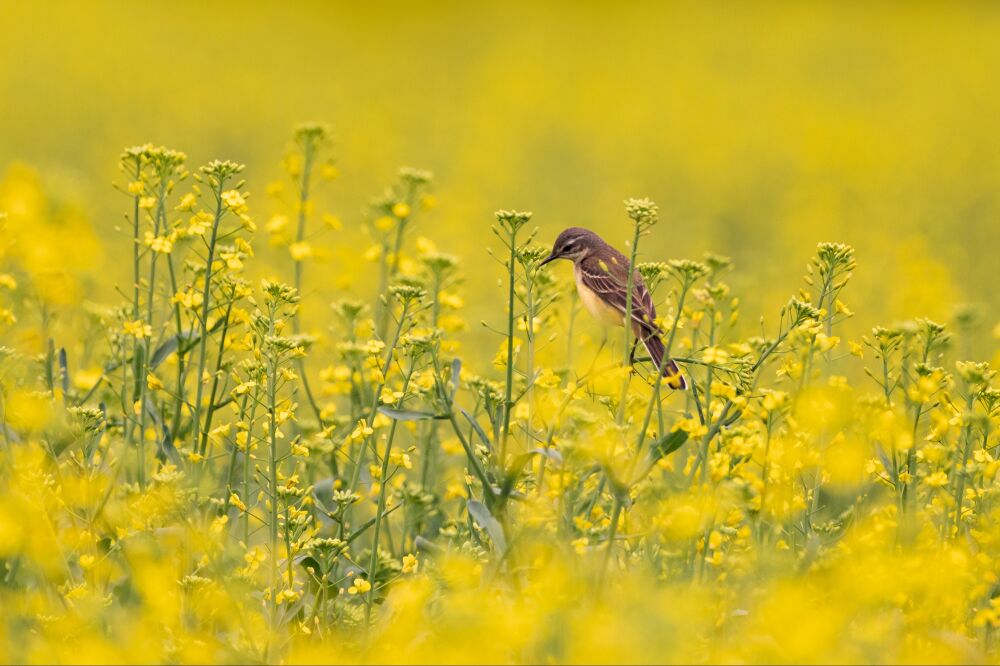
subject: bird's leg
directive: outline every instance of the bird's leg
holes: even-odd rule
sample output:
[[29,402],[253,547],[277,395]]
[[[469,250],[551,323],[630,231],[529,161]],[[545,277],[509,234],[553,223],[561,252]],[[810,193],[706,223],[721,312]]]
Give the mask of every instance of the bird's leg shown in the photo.
[[634,367],[635,363],[635,357],[637,346],[639,342],[637,337],[633,342],[633,343],[629,358],[629,364]]

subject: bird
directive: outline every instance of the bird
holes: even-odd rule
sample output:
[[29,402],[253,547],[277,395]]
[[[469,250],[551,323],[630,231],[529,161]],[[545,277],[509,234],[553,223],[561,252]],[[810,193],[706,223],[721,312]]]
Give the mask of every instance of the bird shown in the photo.
[[[581,227],[570,227],[561,232],[556,239],[551,252],[538,266],[543,266],[557,259],[566,259],[573,262],[575,282],[582,302],[591,315],[603,322],[619,326],[625,326],[629,273],[631,269],[629,259],[592,231]],[[661,336],[661,331],[656,324],[656,313],[651,294],[637,270],[632,270],[631,326],[637,342],[642,342],[655,366],[660,368],[669,388],[682,390],[687,388],[687,381],[674,360],[664,359],[665,349]]]

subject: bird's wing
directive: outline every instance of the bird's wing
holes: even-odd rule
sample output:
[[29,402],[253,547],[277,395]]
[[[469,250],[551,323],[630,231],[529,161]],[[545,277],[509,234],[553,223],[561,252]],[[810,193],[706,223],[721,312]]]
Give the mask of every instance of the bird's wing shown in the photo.
[[[628,259],[611,257],[608,261],[594,257],[588,257],[580,262],[580,278],[584,284],[607,304],[624,314],[627,305]],[[656,316],[651,294],[636,271],[633,276],[632,322],[648,333],[658,333],[655,322]]]

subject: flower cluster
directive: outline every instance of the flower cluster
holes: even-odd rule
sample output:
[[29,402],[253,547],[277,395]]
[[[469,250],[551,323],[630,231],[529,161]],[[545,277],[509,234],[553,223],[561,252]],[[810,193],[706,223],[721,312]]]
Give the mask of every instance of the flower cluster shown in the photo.
[[[354,225],[372,241],[370,290],[344,283],[319,312],[311,262],[333,257],[316,235],[320,230],[316,184],[336,177],[330,129],[311,122],[295,129],[280,185],[268,186],[278,209],[263,228],[280,257],[256,256],[250,194],[240,179],[244,166],[218,160],[189,174],[184,153],[146,145],[127,149],[119,159],[130,243],[124,249],[131,282],[112,306],[74,305],[51,296],[52,280],[1,230],[0,278],[0,558],[5,566],[0,598],[9,661],[482,661],[977,661],[996,661],[1000,606],[999,388],[993,366],[966,353],[967,316],[953,324],[918,318],[854,334],[848,292],[857,266],[851,246],[823,242],[785,305],[746,324],[731,260],[720,255],[637,263],[632,285],[641,280],[660,317],[651,323],[689,388],[673,391],[628,330],[602,333],[582,318],[570,275],[548,264],[525,212],[496,212],[498,290],[477,301],[485,326],[468,334],[462,262],[420,234],[435,203],[430,172],[404,168]],[[628,200],[632,261],[659,218],[656,204],[648,199]],[[49,321],[50,312],[71,313],[74,330]],[[41,196],[27,177],[16,175],[16,191]],[[18,222],[44,212],[21,206]]]

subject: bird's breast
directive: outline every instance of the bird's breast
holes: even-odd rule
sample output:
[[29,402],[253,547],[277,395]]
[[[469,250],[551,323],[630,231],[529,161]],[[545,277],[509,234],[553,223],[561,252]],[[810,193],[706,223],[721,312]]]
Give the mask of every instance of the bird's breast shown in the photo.
[[577,290],[583,304],[590,314],[600,321],[606,324],[619,326],[623,325],[624,319],[623,315],[616,309],[608,304],[594,291],[585,285],[581,277],[579,269],[575,267],[574,271]]

